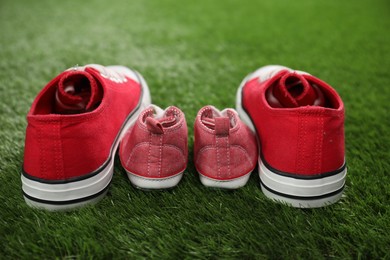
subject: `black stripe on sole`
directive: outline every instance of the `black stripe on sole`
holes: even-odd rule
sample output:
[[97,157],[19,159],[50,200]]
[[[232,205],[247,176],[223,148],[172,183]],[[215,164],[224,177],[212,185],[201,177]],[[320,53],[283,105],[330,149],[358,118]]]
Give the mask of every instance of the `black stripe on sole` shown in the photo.
[[30,200],[44,204],[57,205],[69,205],[83,202],[91,200],[101,195],[107,191],[111,183],[111,180],[110,183],[103,189],[97,193],[94,194],[86,197],[72,200],[62,201],[54,201],[39,199],[31,196],[27,194],[23,191],[23,195]]
[[345,184],[339,189],[333,192],[332,192],[325,194],[316,196],[312,196],[306,197],[293,195],[287,194],[282,193],[274,190],[265,185],[260,178],[260,183],[262,188],[263,187],[270,192],[276,195],[287,198],[298,200],[317,200],[329,197],[331,197],[340,193],[342,193],[345,187]]

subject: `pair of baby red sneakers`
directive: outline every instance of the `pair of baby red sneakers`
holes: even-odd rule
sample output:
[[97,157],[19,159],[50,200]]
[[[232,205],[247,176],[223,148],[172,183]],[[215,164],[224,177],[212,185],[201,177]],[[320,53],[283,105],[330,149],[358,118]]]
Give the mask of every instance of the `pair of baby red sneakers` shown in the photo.
[[[106,194],[113,175],[115,154],[118,149],[121,162],[132,184],[143,189],[162,189],[174,187],[180,182],[188,163],[188,131],[184,114],[179,108],[172,106],[164,110],[151,104],[150,92],[144,79],[138,72],[121,66],[105,67],[95,64],[67,69],[51,81],[38,95],[28,113],[22,179],[22,187],[25,200],[31,206],[52,210],[70,209],[99,201]],[[200,109],[194,123],[194,163],[204,186],[233,189],[244,186],[258,162],[261,189],[267,197],[295,207],[322,207],[340,200],[345,185],[346,171],[344,152],[344,105],[336,91],[324,82],[305,72],[295,71],[283,66],[271,65],[259,69],[245,78],[237,92],[236,109],[225,109],[221,111],[210,105]]]
[[[184,114],[179,108],[171,106],[164,110],[154,105],[149,105],[140,115],[134,125],[127,133],[121,143],[119,155],[122,165],[125,169],[132,184],[142,189],[159,189],[172,188],[178,184],[187,166],[188,151],[187,142],[188,131]],[[194,163],[200,175],[201,182],[206,186],[233,189],[244,186],[256,165],[257,159],[257,146],[254,133],[240,120],[236,111],[232,109],[219,110],[212,106],[205,106],[199,111],[194,124]]]

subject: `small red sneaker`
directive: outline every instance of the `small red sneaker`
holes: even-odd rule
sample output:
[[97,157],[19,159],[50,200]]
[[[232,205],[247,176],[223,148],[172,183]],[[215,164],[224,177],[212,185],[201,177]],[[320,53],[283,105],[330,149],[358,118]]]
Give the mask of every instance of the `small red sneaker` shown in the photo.
[[143,189],[162,189],[171,188],[177,185],[180,181],[187,166],[188,154],[188,131],[184,114],[178,107],[171,106],[164,110],[154,105],[149,105],[139,116],[133,127],[129,129],[120,145],[120,158],[122,165],[126,171],[129,179],[134,186]]
[[281,66],[275,65],[260,68],[245,78],[237,92],[237,110],[240,116],[251,129],[256,132],[261,145],[259,161],[259,172],[262,191],[267,197],[287,203],[295,207],[321,207],[338,201],[341,197],[344,188],[347,170],[345,165],[344,142],[344,106],[342,100],[335,90],[326,83],[305,72],[297,71]]
[[119,142],[126,131],[134,122],[140,111],[150,103],[150,94],[146,83],[140,74],[125,67],[119,66],[104,67],[100,65],[93,64],[81,67],[77,67],[66,70],[51,81],[37,96],[27,116],[28,125],[26,130],[26,134],[23,169],[21,175],[24,198],[28,205],[51,210],[69,209],[97,201],[105,195],[112,177],[114,164],[114,158]]
[[240,120],[236,111],[232,109],[227,109],[220,111],[212,106],[205,106],[199,111],[194,124],[194,133],[195,137],[194,144],[194,156],[195,166],[199,174],[202,184],[209,187],[232,189],[240,188],[246,184],[252,172],[256,166],[257,154],[257,146],[254,133]]

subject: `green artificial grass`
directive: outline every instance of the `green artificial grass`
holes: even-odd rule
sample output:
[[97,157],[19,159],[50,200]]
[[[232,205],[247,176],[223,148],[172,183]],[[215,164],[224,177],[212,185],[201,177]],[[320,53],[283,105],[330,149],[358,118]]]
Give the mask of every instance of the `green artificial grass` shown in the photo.
[[[390,32],[389,1],[285,0],[268,1],[246,0],[185,1],[171,0],[54,1],[0,0],[0,258],[8,259],[99,258],[201,258],[310,258],[360,258],[367,259],[390,258],[390,187],[389,164]],[[108,194],[99,204],[71,212],[47,212],[27,207],[22,197],[20,176],[26,123],[25,116],[35,96],[49,80],[68,67],[89,63],[119,64],[131,67],[141,72],[150,86],[153,102],[162,107],[176,105],[185,112],[189,129],[189,164],[182,182],[174,190],[149,192],[132,188],[117,160],[113,180]],[[342,95],[346,108],[346,152],[348,175],[344,196],[338,204],[318,209],[295,209],[270,201],[260,192],[258,173],[253,173],[247,186],[235,191],[223,191],[204,188],[200,183],[192,161],[193,123],[197,111],[206,104],[212,104],[219,108],[234,107],[236,90],[242,79],[257,68],[269,64],[280,64],[307,71],[331,84]]]

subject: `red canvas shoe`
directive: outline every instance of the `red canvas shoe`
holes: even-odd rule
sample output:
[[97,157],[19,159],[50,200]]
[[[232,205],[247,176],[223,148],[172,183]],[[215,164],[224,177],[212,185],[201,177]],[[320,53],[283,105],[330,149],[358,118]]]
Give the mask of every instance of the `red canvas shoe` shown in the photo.
[[246,184],[252,172],[256,166],[257,154],[257,146],[254,133],[240,120],[236,111],[232,109],[227,109],[220,111],[212,106],[205,106],[199,111],[194,124],[194,133],[195,137],[194,144],[194,156],[195,166],[199,174],[202,184],[209,187],[232,189],[240,188]]
[[105,67],[93,64],[69,69],[54,78],[36,97],[27,116],[28,125],[26,130],[26,134],[23,169],[21,178],[24,197],[28,205],[52,210],[63,209],[69,209],[97,201],[105,195],[112,177],[114,164],[114,158],[119,142],[128,128],[133,124],[140,111],[150,103],[150,94],[146,83],[140,74],[125,67],[119,66]]
[[122,165],[126,171],[129,179],[134,186],[143,189],[162,189],[171,188],[177,185],[180,181],[187,166],[188,154],[188,131],[184,114],[178,107],[171,106],[164,110],[152,104],[141,113],[133,127],[128,131],[120,145],[120,158]]
[[262,190],[267,197],[287,203],[295,207],[320,207],[339,201],[344,188],[347,170],[345,165],[344,144],[344,106],[342,100],[335,90],[326,83],[306,72],[294,71],[286,67],[274,65],[263,67],[246,77],[237,92],[237,110],[241,118],[252,130],[256,131],[260,142],[259,171],[261,186]]

